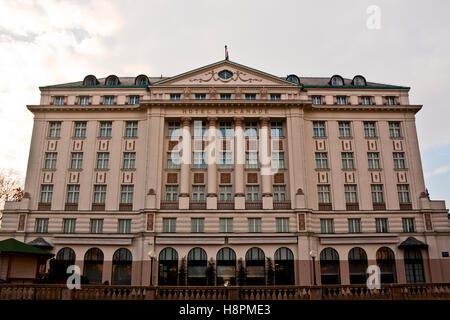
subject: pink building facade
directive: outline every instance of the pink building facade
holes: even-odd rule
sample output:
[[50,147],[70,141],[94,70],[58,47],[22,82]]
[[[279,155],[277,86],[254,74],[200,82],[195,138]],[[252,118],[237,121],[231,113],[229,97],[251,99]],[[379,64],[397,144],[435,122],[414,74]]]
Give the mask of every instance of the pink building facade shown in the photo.
[[226,60],[168,78],[140,76],[98,78],[89,75],[82,81],[41,88],[41,103],[27,107],[35,116],[23,201],[6,203],[0,231],[0,240],[13,237],[25,243],[42,236],[51,246],[57,260],[50,268],[61,270],[75,263],[90,283],[145,285],[237,285],[307,285],[318,284],[348,284],[365,283],[367,265],[379,265],[383,283],[450,282],[450,231],[445,202],[429,200],[426,192],[414,117],[422,106],[410,104],[407,87],[367,82],[363,76],[345,79],[337,75],[327,78],[287,76],[278,77]]

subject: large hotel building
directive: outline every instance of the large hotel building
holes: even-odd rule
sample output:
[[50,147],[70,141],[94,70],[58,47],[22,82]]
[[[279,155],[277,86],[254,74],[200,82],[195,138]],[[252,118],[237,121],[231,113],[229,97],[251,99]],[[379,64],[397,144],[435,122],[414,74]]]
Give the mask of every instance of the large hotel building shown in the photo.
[[118,285],[271,285],[356,284],[365,283],[367,265],[380,266],[382,283],[450,283],[450,231],[445,202],[429,200],[425,186],[414,116],[423,106],[409,103],[409,87],[368,82],[361,74],[347,79],[336,74],[329,77],[275,76],[228,60],[224,60],[172,77],[120,77],[113,75],[101,79],[89,74],[82,81],[41,87],[41,104],[27,106],[35,117],[25,187],[25,195],[21,202],[7,202],[3,215],[0,240],[12,238],[46,248],[56,256],[43,267],[59,280],[64,279],[67,266],[74,264],[80,267],[84,282]]

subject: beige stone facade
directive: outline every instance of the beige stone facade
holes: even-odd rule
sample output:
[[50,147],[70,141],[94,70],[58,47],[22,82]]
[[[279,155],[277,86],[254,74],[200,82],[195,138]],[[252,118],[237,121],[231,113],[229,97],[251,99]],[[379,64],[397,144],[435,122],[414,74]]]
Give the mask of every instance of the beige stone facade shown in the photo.
[[[0,239],[13,237],[26,243],[40,236],[54,246],[52,252],[68,263],[73,260],[92,282],[141,285],[156,284],[180,284],[179,273],[183,256],[187,259],[187,284],[211,284],[206,275],[207,261],[214,260],[217,285],[227,281],[236,285],[240,258],[247,274],[247,284],[265,284],[269,282],[267,257],[273,260],[276,284],[309,285],[313,283],[312,255],[316,262],[317,283],[364,283],[366,265],[379,264],[383,282],[450,282],[450,233],[445,202],[427,199],[414,117],[422,106],[409,104],[409,88],[368,82],[360,75],[350,80],[335,76],[328,78],[278,77],[229,61],[221,61],[171,78],[149,78],[143,75],[134,78],[110,77],[100,79],[90,76],[78,82],[41,88],[41,103],[27,107],[35,116],[25,187],[26,197],[19,203],[8,202],[4,211]],[[152,268],[149,252],[155,257]]]

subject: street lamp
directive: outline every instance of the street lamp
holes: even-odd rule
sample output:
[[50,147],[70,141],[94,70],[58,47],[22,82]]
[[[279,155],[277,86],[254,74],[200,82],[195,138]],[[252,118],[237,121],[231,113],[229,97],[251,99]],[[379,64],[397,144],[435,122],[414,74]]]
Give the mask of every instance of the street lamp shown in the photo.
[[150,280],[150,286],[153,286],[153,268],[154,260],[156,256],[156,254],[153,250],[149,252],[148,255],[151,261],[151,265]]
[[316,278],[315,261],[316,255],[317,257],[317,252],[315,250],[311,250],[310,253],[311,258],[312,256],[313,266],[313,275],[314,285],[317,285]]

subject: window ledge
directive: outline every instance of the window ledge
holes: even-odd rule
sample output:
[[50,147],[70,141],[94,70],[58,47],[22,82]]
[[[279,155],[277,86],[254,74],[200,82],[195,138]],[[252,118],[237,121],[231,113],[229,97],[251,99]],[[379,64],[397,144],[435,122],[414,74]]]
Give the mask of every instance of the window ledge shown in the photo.
[[68,171],[75,172],[80,172],[84,170],[81,168],[77,169],[79,168],[69,168]]

